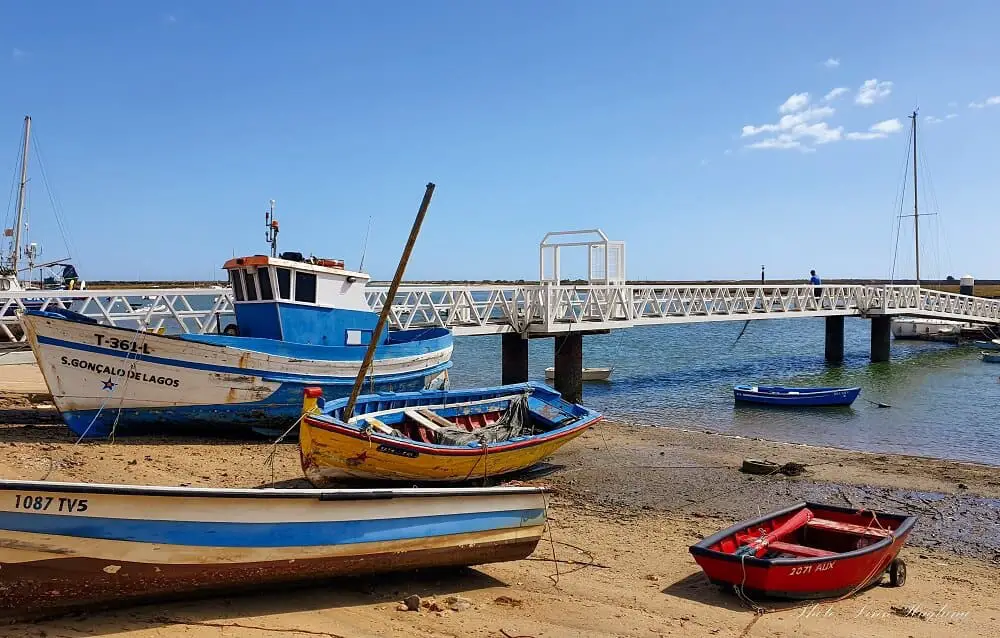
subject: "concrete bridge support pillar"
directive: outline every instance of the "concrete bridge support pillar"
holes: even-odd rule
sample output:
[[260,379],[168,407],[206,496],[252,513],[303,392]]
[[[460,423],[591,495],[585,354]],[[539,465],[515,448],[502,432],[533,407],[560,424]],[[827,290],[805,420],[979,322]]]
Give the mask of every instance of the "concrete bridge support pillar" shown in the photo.
[[825,358],[826,362],[834,364],[842,363],[844,358],[844,329],[845,321],[843,316],[832,316],[826,318],[825,335]]
[[890,358],[891,329],[891,317],[887,316],[876,316],[871,319],[871,362],[888,362]]
[[583,335],[579,333],[555,337],[555,355],[554,359],[555,375],[555,389],[561,393],[563,399],[572,403],[578,403],[582,401],[583,377]]
[[528,381],[528,372],[529,352],[528,347],[529,341],[516,333],[502,333],[501,378],[502,384],[522,383]]

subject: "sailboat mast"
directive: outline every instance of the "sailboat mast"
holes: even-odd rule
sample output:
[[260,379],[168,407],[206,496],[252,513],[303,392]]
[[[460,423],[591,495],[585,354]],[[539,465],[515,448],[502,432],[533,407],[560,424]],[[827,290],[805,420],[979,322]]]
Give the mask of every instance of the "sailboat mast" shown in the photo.
[[918,287],[920,284],[920,261],[919,238],[918,188],[917,159],[917,111],[915,110],[910,117],[912,121],[913,172],[914,224],[915,248],[915,260],[916,282]]
[[16,221],[14,229],[13,248],[11,258],[11,267],[16,279],[18,268],[18,261],[20,254],[20,248],[23,212],[25,201],[25,195],[27,179],[28,157],[30,141],[30,135],[31,117],[26,115],[25,118],[24,133],[20,180],[17,202],[16,213]]

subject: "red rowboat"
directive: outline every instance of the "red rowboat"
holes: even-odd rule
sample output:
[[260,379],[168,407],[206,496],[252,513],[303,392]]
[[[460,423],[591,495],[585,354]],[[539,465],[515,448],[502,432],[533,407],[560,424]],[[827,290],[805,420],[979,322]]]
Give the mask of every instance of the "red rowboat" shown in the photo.
[[917,517],[801,502],[755,519],[742,522],[705,539],[690,547],[691,554],[713,583],[749,594],[774,598],[811,599],[850,595],[879,581],[887,571],[892,585],[899,586],[905,581],[905,564],[897,556],[916,521]]

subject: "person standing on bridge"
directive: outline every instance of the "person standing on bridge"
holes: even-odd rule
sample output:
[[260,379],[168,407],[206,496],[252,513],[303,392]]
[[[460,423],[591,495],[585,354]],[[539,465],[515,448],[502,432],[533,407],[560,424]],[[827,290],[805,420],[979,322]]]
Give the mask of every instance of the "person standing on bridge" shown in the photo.
[[810,270],[810,283],[814,288],[814,297],[817,298],[821,297],[822,292],[821,283],[821,279],[817,275],[815,270]]

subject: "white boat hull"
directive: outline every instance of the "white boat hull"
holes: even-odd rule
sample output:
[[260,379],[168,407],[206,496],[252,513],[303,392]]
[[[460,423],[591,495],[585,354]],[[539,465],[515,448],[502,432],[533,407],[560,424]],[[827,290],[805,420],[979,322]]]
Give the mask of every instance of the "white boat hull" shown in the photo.
[[[303,388],[309,385],[323,386],[326,397],[347,396],[359,369],[361,360],[304,360],[125,329],[28,314],[21,319],[54,402],[72,431],[81,436],[103,436],[149,425],[158,430],[188,425],[230,427],[283,431],[293,423],[300,413]],[[452,348],[450,337],[445,348],[374,362],[372,384],[377,391],[415,390],[446,385]]]
[[[602,367],[592,367],[588,368],[584,367],[582,372],[583,376],[583,381],[608,381],[612,372],[612,368]],[[545,375],[546,379],[555,379],[555,367],[549,367],[545,369]]]
[[960,336],[963,323],[945,320],[920,318],[893,318],[891,325],[892,335],[897,339],[928,340],[951,340],[956,339]]

